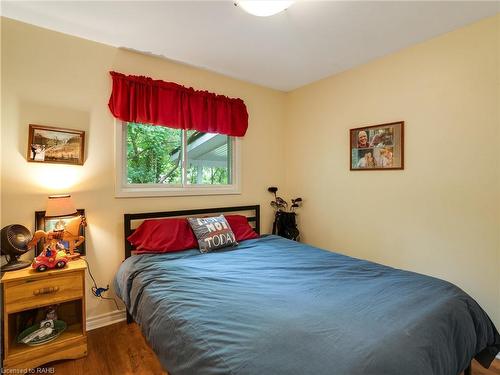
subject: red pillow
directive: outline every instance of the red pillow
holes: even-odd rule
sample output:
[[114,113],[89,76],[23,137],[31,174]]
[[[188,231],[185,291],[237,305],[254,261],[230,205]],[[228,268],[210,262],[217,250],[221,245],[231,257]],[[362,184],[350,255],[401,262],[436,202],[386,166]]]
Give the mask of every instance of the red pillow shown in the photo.
[[257,233],[253,229],[248,222],[247,218],[242,215],[225,215],[225,217],[238,242],[249,239],[253,239],[259,237]]
[[190,226],[185,218],[166,218],[155,220],[145,220],[127,239],[135,248],[134,253],[138,254],[145,253],[162,253],[178,251],[197,248],[198,244],[195,236]]

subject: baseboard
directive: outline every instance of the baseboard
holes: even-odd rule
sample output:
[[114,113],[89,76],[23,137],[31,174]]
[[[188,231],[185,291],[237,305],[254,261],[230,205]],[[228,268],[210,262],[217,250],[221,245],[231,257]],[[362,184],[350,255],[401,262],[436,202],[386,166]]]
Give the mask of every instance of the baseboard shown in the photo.
[[117,310],[107,313],[103,314],[94,316],[87,319],[86,324],[86,330],[88,331],[102,327],[120,322],[126,320],[126,312],[123,310]]

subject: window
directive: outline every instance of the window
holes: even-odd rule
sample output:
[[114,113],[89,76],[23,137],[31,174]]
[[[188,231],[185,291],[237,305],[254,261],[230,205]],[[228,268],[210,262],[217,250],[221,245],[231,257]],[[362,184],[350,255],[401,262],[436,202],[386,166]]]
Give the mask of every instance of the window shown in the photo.
[[237,168],[238,162],[237,141],[234,137],[218,134],[204,133],[193,130],[182,130],[136,123],[125,123],[117,121],[117,196],[155,196],[178,195],[231,194],[239,193]]

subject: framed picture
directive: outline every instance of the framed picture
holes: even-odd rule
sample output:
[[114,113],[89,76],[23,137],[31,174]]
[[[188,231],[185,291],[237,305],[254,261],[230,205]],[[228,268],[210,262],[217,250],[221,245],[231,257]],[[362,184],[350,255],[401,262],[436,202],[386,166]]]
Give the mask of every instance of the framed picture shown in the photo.
[[[46,232],[55,229],[59,225],[65,225],[67,221],[75,217],[80,216],[85,216],[85,209],[77,209],[77,214],[71,216],[55,217],[51,217],[49,218],[45,217],[45,211],[35,211],[35,226],[36,230],[42,230]],[[79,253],[81,255],[85,255],[86,250],[85,241],[81,244],[75,248],[75,252]],[[39,241],[35,250],[35,256],[39,255],[43,250],[44,240]],[[83,226],[80,226],[80,235],[85,237],[85,230]],[[68,248],[69,244],[65,241],[61,241],[64,247]]]
[[29,133],[27,155],[27,160],[31,162],[38,162],[59,163],[83,165],[84,161],[85,131],[83,131],[45,126],[29,124]]
[[404,121],[396,122],[352,129],[350,129],[350,170],[356,171],[361,170],[399,170],[404,169]]

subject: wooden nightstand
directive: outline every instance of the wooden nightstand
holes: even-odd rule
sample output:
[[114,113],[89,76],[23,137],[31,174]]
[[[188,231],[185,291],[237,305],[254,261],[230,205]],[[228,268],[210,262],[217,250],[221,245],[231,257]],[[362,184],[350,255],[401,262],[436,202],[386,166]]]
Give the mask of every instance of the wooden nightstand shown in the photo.
[[[85,274],[86,264],[83,259],[70,262],[64,269],[38,272],[29,267],[21,270],[4,273],[1,279],[3,296],[3,367],[11,369],[27,369],[36,367],[56,360],[80,358],[87,354],[87,349],[85,299]],[[34,347],[16,343],[16,337],[20,332],[22,317],[27,311],[39,309],[39,321],[43,316],[43,307],[57,304],[58,319],[66,322],[67,328],[59,337],[49,343]]]

